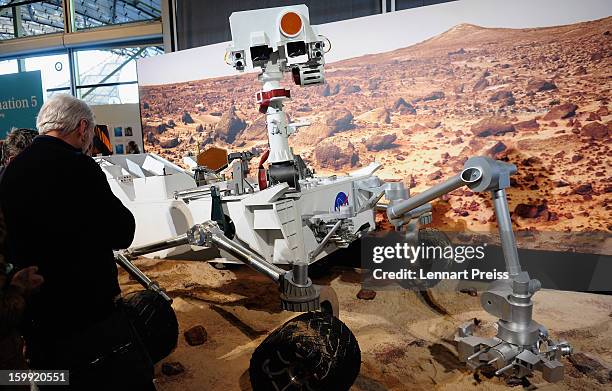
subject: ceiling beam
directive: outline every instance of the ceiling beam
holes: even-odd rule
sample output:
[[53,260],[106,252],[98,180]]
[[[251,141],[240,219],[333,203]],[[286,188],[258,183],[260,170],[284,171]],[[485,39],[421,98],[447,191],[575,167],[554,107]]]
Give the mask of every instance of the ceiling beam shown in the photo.
[[121,44],[139,45],[146,44],[162,43],[162,25],[160,21],[149,21],[147,22],[139,22],[123,25],[103,27],[71,33],[55,33],[12,40],[0,41],[0,60],[32,55],[47,54],[51,52],[63,51],[71,49],[101,48]]

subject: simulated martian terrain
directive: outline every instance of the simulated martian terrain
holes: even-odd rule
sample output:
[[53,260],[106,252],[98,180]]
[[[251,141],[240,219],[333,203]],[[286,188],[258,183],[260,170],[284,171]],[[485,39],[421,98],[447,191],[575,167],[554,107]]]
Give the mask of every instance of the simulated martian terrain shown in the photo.
[[[378,173],[383,179],[404,181],[415,194],[459,172],[469,156],[486,155],[515,164],[518,168],[509,191],[510,206],[516,230],[539,233],[521,242],[521,246],[608,254],[612,253],[610,216],[612,184],[610,141],[612,133],[612,16],[599,20],[556,27],[521,29],[488,28],[462,24],[416,45],[381,54],[364,56],[327,64],[325,85],[301,88],[286,79],[286,86],[291,88],[292,99],[286,105],[292,120],[311,122],[290,138],[290,144],[318,174],[345,173],[375,161],[384,164]],[[140,95],[146,151],[156,153],[178,164],[186,154],[194,154],[212,145],[234,150],[252,150],[260,152],[267,148],[265,116],[259,113],[254,97],[260,86],[253,72],[244,75],[153,86],[140,86]],[[450,231],[495,231],[494,214],[489,195],[460,189],[434,203],[435,225]]]
[[[579,261],[583,252],[612,255],[611,225],[612,161],[609,144],[612,136],[612,17],[599,20],[556,27],[521,29],[485,28],[464,23],[416,45],[380,54],[357,57],[325,65],[326,85],[302,88],[286,78],[293,98],[285,105],[292,120],[311,123],[289,138],[290,144],[318,174],[344,174],[375,161],[383,164],[377,175],[386,180],[403,180],[414,195],[460,172],[469,156],[484,155],[515,164],[518,168],[508,192],[512,217],[520,247],[569,252]],[[361,348],[362,364],[352,391],[449,390],[507,390],[511,387],[530,390],[606,390],[612,385],[612,296],[544,290],[534,296],[534,319],[549,328],[551,337],[571,342],[575,354],[563,359],[565,378],[560,384],[547,384],[538,373],[523,381],[513,378],[499,378],[484,370],[474,374],[458,361],[454,333],[460,323],[474,321],[479,334],[495,335],[495,319],[482,310],[479,301],[480,291],[447,281],[424,293],[394,288],[374,292],[362,289],[359,249],[353,253],[340,251],[311,267],[313,282],[334,287],[340,300],[340,317],[354,333]],[[177,350],[155,367],[157,388],[164,391],[200,389],[251,390],[248,371],[251,354],[268,333],[295,315],[280,310],[277,286],[243,266],[219,271],[205,262],[141,259],[135,262],[172,295],[181,330]],[[260,87],[254,72],[241,75],[162,85],[140,86],[140,100],[146,151],[156,153],[182,166],[182,157],[216,145],[233,151],[249,150],[260,153],[268,149],[264,115],[258,112],[255,96]],[[434,227],[460,233],[462,242],[483,233],[494,238],[496,226],[490,195],[459,189],[433,203]],[[123,271],[119,277],[125,293],[142,288]],[[382,212],[377,217],[378,228],[391,229]]]
[[[375,292],[362,290],[360,270],[350,266],[350,254],[340,252],[336,258],[311,270],[314,283],[331,286],[338,294],[340,305],[340,318],[355,334],[361,350],[361,371],[350,391],[489,390],[549,390],[598,391],[609,390],[612,384],[612,296],[545,290],[534,295],[534,319],[547,327],[552,338],[570,341],[574,349],[572,357],[562,359],[565,369],[565,377],[562,383],[547,384],[538,373],[521,382],[515,378],[499,378],[492,376],[491,370],[483,370],[475,374],[458,361],[454,334],[458,325],[470,321],[476,322],[478,335],[495,335],[495,319],[480,308],[479,293],[471,289],[449,286],[437,286],[424,294],[398,288]],[[248,371],[251,355],[267,334],[297,314],[280,310],[278,289],[273,282],[243,266],[230,270],[217,270],[205,262],[143,259],[135,261],[138,266],[161,285],[174,300],[173,305],[179,321],[180,331],[177,349],[156,366],[155,379],[158,391],[216,390],[233,391],[251,391]],[[143,289],[122,270],[119,275],[123,293]],[[338,263],[340,258],[344,266],[330,266]]]

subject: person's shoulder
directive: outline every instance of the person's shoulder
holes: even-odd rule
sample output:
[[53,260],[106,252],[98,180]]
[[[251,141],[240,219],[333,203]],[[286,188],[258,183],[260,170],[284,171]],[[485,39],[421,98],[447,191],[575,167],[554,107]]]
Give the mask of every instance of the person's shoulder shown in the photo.
[[53,161],[57,155],[57,151],[53,148],[49,148],[50,144],[46,143],[43,136],[38,136],[33,140],[32,144],[29,145],[15,157],[8,166],[12,167],[30,163],[50,160]]
[[18,178],[21,177],[20,173],[24,172],[28,172],[29,159],[28,158],[29,153],[27,153],[30,147],[28,148],[18,155],[14,157],[12,161],[8,165],[4,166],[0,177],[1,179],[1,183],[8,183],[16,177]]
[[86,170],[91,172],[95,172],[103,175],[103,174],[102,170],[97,162],[90,156],[86,154],[82,153],[78,153],[76,157],[78,161],[80,166],[81,166]]

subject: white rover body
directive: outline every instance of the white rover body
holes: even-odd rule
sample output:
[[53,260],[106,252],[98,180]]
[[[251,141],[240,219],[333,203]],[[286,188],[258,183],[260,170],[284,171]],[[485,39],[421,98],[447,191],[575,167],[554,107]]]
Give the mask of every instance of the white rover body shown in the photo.
[[[201,167],[207,179],[200,182],[191,170],[187,171],[153,154],[101,157],[97,159],[106,175],[113,191],[133,213],[137,222],[135,239],[131,246],[139,246],[185,233],[192,225],[211,220],[227,225],[224,230],[227,236],[253,250],[269,262],[277,264],[312,263],[339,248],[345,247],[363,233],[375,229],[374,208],[386,188],[389,201],[394,197],[407,198],[402,183],[384,185],[373,173],[381,166],[376,163],[345,176],[315,177],[288,145],[288,136],[305,124],[288,124],[282,101],[289,99],[291,93],[280,85],[284,72],[292,72],[296,84],[304,86],[322,84],[325,43],[309,24],[307,6],[300,5],[234,13],[230,18],[233,43],[225,58],[238,70],[260,66],[262,90],[255,96],[261,112],[266,114],[269,144],[268,169],[264,178],[248,178],[248,160],[253,156],[249,152],[235,154],[230,180],[219,180],[219,170],[211,175],[218,167]],[[163,257],[184,253],[190,250],[189,246],[159,251],[153,255]],[[196,162],[190,157],[184,160],[192,168],[198,169]],[[220,205],[213,202],[213,194],[219,194]],[[233,257],[224,253],[226,261],[236,261]]]
[[[345,176],[311,177],[300,181],[300,192],[293,191],[286,183],[276,184],[262,191],[252,182],[253,192],[237,194],[230,190],[233,180],[197,187],[195,179],[181,168],[153,154],[139,154],[96,158],[109,181],[112,191],[134,214],[136,222],[136,233],[132,246],[140,246],[182,234],[195,224],[212,219],[213,200],[209,190],[212,185],[220,189],[223,214],[231,219],[235,234],[233,239],[240,242],[259,254],[270,263],[283,264],[305,261],[312,263],[339,248],[345,247],[362,233],[375,228],[373,207],[369,204],[371,197],[378,190],[371,185],[380,185],[379,179],[371,175],[380,165],[374,164]],[[177,255],[202,248],[183,245],[178,247],[159,251],[152,255],[163,257]],[[325,237],[338,221],[342,222],[321,248],[317,249]],[[230,254],[223,254],[228,261],[236,261]]]

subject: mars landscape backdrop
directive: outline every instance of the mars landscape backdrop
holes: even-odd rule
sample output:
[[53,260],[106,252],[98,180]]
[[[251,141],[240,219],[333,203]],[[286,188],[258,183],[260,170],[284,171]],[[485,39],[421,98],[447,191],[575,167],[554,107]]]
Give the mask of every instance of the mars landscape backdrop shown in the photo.
[[[383,179],[403,179],[415,194],[459,172],[468,156],[485,155],[513,163],[519,168],[508,192],[514,227],[520,231],[553,233],[544,247],[610,254],[612,176],[610,146],[612,131],[612,16],[597,20],[553,27],[520,29],[489,28],[464,23],[418,44],[380,54],[362,56],[326,64],[326,85],[304,88],[295,86],[288,77],[285,85],[291,88],[292,98],[285,106],[293,121],[310,121],[311,125],[290,136],[290,144],[318,174],[350,172],[375,160],[384,165],[378,173]],[[155,152],[181,166],[183,156],[214,145],[234,150],[265,150],[267,146],[265,116],[259,113],[254,97],[260,86],[253,72],[238,76],[220,77],[172,84],[140,86],[140,101],[146,152]],[[490,196],[460,189],[434,203],[435,225],[454,231],[492,231],[496,229]],[[565,233],[571,238],[559,240]]]

